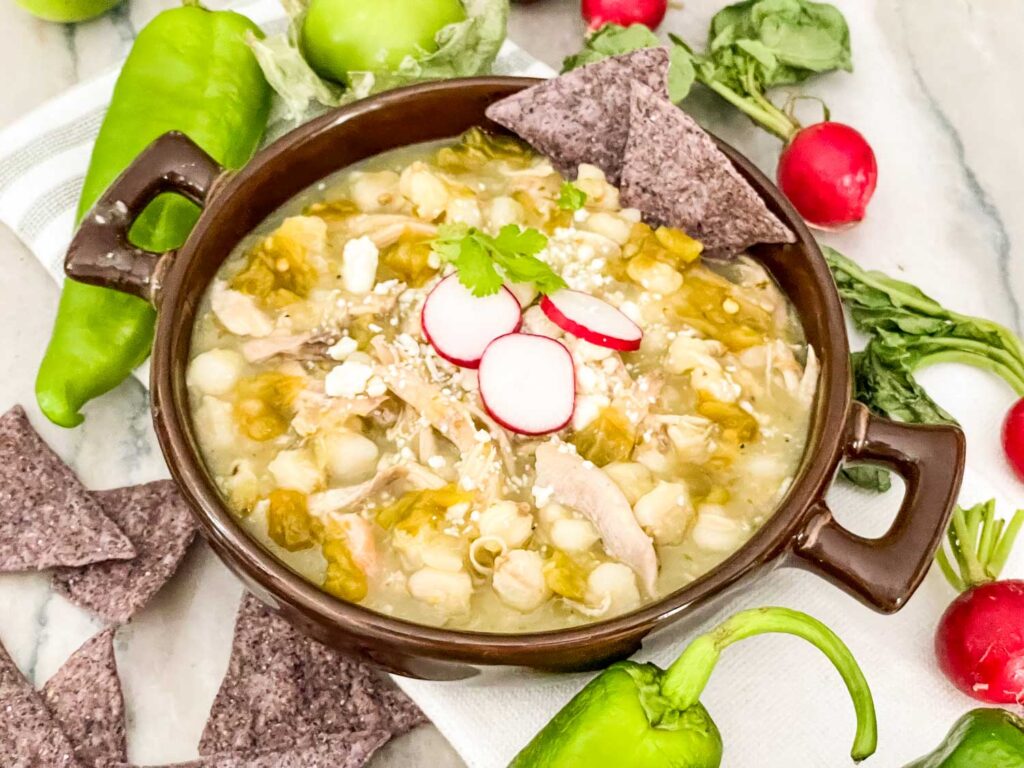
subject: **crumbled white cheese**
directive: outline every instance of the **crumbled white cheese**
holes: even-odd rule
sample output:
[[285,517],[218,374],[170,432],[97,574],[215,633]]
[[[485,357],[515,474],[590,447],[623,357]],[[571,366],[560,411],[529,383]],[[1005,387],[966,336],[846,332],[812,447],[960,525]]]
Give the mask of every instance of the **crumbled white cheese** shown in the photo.
[[546,506],[551,499],[554,493],[553,487],[549,486],[534,485],[532,488],[532,495],[535,501],[535,505],[538,509]]
[[358,346],[357,341],[353,338],[345,336],[333,345],[327,349],[328,356],[334,360],[339,361],[345,360],[348,356],[357,350]]
[[634,301],[624,301],[619,306],[620,311],[624,314],[631,320],[639,325],[643,323],[643,317],[639,307]]
[[523,315],[523,327],[525,331],[532,334],[546,336],[553,339],[558,339],[563,336],[563,332],[561,328],[550,320],[540,306],[535,305],[528,308]]
[[605,360],[615,353],[610,348],[597,345],[579,338],[574,345],[574,352],[578,359],[584,362]]
[[584,393],[593,393],[603,391],[607,389],[607,378],[604,373],[598,368],[580,363],[576,367],[576,375],[577,391]]
[[346,242],[342,256],[342,277],[345,288],[351,293],[360,294],[368,293],[373,289],[377,270],[379,253],[377,247],[369,237],[363,236]]
[[325,393],[329,396],[352,398],[364,392],[373,373],[373,368],[367,364],[350,359],[340,365],[334,367],[327,375],[324,382]]
[[588,395],[584,394],[577,397],[572,419],[572,425],[574,430],[578,431],[583,429],[595,420],[603,409],[609,406],[610,402],[609,398],[602,395]]
[[370,378],[366,386],[366,393],[371,397],[379,397],[383,395],[387,392],[387,386],[383,380],[379,377],[375,376]]

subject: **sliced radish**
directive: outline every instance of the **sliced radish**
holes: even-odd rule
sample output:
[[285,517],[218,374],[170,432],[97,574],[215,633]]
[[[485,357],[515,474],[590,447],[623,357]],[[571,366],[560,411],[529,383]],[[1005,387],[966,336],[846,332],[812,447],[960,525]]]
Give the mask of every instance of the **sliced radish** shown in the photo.
[[521,307],[514,295],[505,288],[490,296],[477,297],[459,282],[457,275],[453,274],[441,280],[432,290],[425,300],[421,316],[421,325],[425,336],[440,356],[458,366],[477,369],[485,348],[497,337],[517,331],[521,324]]
[[619,310],[605,301],[590,294],[570,289],[562,289],[542,298],[540,306],[549,319],[565,331],[593,344],[619,351],[633,351],[640,347],[643,335],[641,328]]
[[479,366],[479,383],[481,398],[487,411],[502,426],[519,434],[540,435],[559,430],[567,425],[572,418],[575,402],[575,372],[572,356],[563,344],[548,337],[513,332],[495,339],[486,349]]

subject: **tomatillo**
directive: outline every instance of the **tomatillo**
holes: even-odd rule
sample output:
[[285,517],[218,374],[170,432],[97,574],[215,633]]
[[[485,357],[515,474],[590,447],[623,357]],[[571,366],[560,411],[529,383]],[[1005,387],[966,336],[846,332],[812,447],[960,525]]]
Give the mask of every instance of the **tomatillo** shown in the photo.
[[306,58],[315,71],[324,78],[342,82],[349,71],[380,71],[396,69],[406,56],[418,56],[438,50],[435,36],[444,26],[466,20],[466,11],[460,0],[311,0],[302,27],[302,47]]
[[71,23],[89,20],[105,13],[120,4],[123,0],[16,0],[17,4],[36,17],[48,21],[62,23]]

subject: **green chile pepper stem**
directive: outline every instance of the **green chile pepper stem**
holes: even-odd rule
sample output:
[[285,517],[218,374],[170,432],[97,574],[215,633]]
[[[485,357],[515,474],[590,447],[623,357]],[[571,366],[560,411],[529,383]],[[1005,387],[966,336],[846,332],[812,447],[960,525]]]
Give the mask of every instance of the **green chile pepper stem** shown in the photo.
[[849,649],[837,635],[819,621],[801,612],[779,607],[767,607],[743,611],[733,616],[706,634],[695,639],[666,671],[661,684],[661,693],[677,708],[685,710],[697,704],[723,649],[740,640],[765,633],[786,633],[805,639],[825,654],[840,674],[853,700],[857,721],[857,729],[851,753],[853,760],[863,760],[875,751],[877,743],[877,725],[873,699],[867,681]]

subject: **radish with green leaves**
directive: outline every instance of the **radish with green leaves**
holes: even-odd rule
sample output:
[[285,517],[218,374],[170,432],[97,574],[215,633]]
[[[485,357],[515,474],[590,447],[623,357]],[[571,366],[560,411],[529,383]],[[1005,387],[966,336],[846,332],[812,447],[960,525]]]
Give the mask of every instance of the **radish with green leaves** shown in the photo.
[[1005,454],[1011,467],[1019,479],[1024,483],[1024,396],[1009,409],[1004,421],[1002,431],[1002,442]]
[[[876,156],[865,138],[851,127],[831,121],[826,107],[824,120],[804,128],[792,109],[801,97],[792,97],[781,109],[766,94],[772,87],[796,85],[819,73],[852,69],[849,31],[842,13],[832,5],[804,0],[747,0],[724,8],[711,19],[708,49],[701,55],[676,36],[669,34],[672,43],[668,90],[673,102],[686,98],[695,80],[717,94],[785,144],[780,161],[778,179],[781,188],[808,223],[819,228],[840,229],[860,222],[877,184]],[[571,69],[608,57],[663,43],[643,25],[623,26],[609,23],[589,37],[582,51],[564,60],[564,69]]]
[[657,28],[663,20],[667,10],[667,0],[582,0],[581,9],[582,15],[590,30],[596,30],[609,23],[627,26],[634,24],[641,24],[653,30]]
[[877,166],[875,156],[870,146],[861,134],[853,128],[841,123],[826,121],[801,129],[790,138],[780,157],[776,175],[779,187],[806,221],[817,228],[831,230],[847,228],[862,220],[877,183]]
[[1008,523],[995,515],[995,504],[994,500],[966,509],[957,507],[948,534],[951,557],[943,550],[938,553],[938,563],[949,581],[961,593],[941,617],[935,639],[935,651],[941,670],[959,689],[975,699],[993,703],[1024,703],[1024,580],[999,580],[999,575],[1007,560],[1015,538],[1024,524],[1024,510],[1017,511]]

